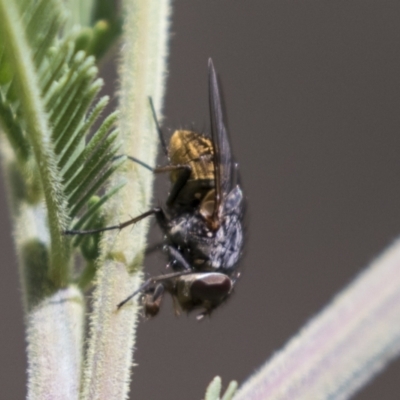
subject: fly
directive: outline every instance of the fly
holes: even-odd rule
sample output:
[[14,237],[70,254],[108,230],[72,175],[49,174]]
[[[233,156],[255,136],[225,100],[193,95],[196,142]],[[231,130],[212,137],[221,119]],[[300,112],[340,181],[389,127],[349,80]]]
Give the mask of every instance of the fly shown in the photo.
[[163,149],[169,160],[168,166],[153,169],[146,164],[131,157],[130,159],[156,172],[170,172],[171,189],[164,208],[154,208],[132,219],[121,224],[88,231],[65,231],[66,235],[99,233],[106,230],[122,229],[153,214],[165,237],[164,247],[167,251],[172,273],[149,278],[130,296],[118,304],[119,309],[135,296],[141,294],[146,316],[155,316],[159,311],[164,294],[168,293],[172,296],[176,310],[190,311],[201,308],[199,319],[210,313],[227,299],[232,292],[238,275],[236,270],[243,246],[243,229],[242,225],[244,202],[242,189],[237,182],[237,169],[232,157],[229,139],[223,119],[220,94],[215,70],[211,59],[209,59],[208,68],[209,101],[211,130],[211,137],[190,130],[177,130],[173,133],[168,148],[157,124]]

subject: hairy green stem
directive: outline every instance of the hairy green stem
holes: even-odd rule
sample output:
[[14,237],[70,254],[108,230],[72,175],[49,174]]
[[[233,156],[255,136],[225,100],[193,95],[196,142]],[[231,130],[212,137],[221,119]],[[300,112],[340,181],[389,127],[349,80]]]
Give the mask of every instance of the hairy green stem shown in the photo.
[[[134,330],[139,309],[135,299],[117,312],[116,305],[134,291],[140,284],[143,255],[149,223],[144,220],[135,226],[119,232],[108,232],[104,235],[101,246],[102,255],[95,281],[96,287],[94,294],[93,313],[90,318],[89,342],[83,380],[82,399],[126,399],[129,390],[130,372],[135,335]],[[159,116],[163,97],[166,63],[169,4],[169,0],[126,0],[123,5],[126,17],[120,68],[120,113],[119,128],[121,132],[123,152],[153,165],[156,157],[158,140],[147,97],[152,97],[156,110]],[[126,170],[114,174],[110,186],[115,187],[127,181],[127,185],[107,203],[107,218],[110,224],[114,224],[146,211],[150,206],[153,178],[153,174],[145,169],[133,163],[126,163]]]
[[32,156],[26,159],[17,158],[5,140],[1,141],[2,162],[10,192],[9,198],[13,216],[15,244],[19,261],[24,298],[26,309],[28,372],[28,399],[78,399],[79,392],[83,335],[84,308],[81,292],[74,287],[70,287],[69,261],[70,255],[69,244],[62,235],[62,231],[67,225],[66,201],[62,192],[60,178],[51,141],[51,132],[44,100],[41,94],[38,72],[33,61],[33,50],[28,43],[21,17],[15,1],[0,0],[0,40],[4,50],[3,56],[12,67],[13,77],[12,86],[18,97],[18,109],[19,121],[33,150]]
[[82,349],[83,326],[84,312],[83,299],[80,291],[72,286],[67,289],[62,289],[35,307],[27,316],[28,359],[35,361],[29,364],[28,371],[30,378],[28,384],[28,400],[41,400],[45,399],[58,400],[77,400],[79,396]]
[[234,400],[263,399],[275,400],[298,399],[329,399],[336,400],[352,398],[357,391],[368,383],[392,361],[400,355],[400,239],[389,247],[345,288],[319,313],[314,317],[279,351],[255,374],[242,386]]

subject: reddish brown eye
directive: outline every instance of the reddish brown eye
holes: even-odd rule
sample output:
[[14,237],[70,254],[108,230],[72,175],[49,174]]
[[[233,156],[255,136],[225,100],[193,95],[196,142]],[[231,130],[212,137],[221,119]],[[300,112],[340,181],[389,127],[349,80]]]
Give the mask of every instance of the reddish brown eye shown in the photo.
[[190,291],[192,298],[197,300],[204,301],[210,301],[211,303],[215,303],[219,302],[229,294],[232,288],[232,283],[231,279],[227,276],[223,274],[219,273],[209,273],[202,276],[193,281],[190,287]]

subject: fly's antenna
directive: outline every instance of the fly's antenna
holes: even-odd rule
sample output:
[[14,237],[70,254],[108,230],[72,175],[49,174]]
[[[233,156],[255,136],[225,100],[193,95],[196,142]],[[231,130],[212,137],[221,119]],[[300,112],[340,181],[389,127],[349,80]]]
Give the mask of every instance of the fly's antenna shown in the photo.
[[149,96],[148,98],[154,122],[155,123],[161,145],[164,153],[168,159],[169,160],[168,148],[162,131],[159,125],[158,121],[153,102],[151,97]]

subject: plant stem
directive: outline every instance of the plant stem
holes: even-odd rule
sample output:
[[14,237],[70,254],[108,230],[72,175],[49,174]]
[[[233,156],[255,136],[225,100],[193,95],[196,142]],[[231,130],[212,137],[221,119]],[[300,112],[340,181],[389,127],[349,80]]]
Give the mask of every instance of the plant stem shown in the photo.
[[[138,308],[136,299],[117,312],[116,305],[134,291],[141,283],[141,269],[148,228],[148,221],[142,221],[135,226],[119,232],[105,233],[102,242],[102,254],[96,278],[96,287],[94,294],[93,313],[90,318],[89,344],[83,380],[82,399],[126,399],[129,388],[131,360],[135,336],[134,329],[137,323]],[[149,106],[148,97],[152,97],[156,110],[159,116],[164,92],[169,8],[169,0],[125,0],[124,7],[126,17],[120,68],[120,117],[119,126],[122,138],[122,152],[154,165],[157,151],[157,135]],[[128,163],[126,171],[114,173],[111,187],[120,185],[124,180],[128,181],[126,186],[108,202],[107,211],[109,224],[114,224],[146,211],[150,206],[153,178],[153,174],[145,169],[133,163]]]
[[27,318],[28,357],[30,361],[28,369],[29,378],[28,387],[28,400],[41,400],[45,399],[58,400],[66,399],[71,400],[78,400],[81,370],[82,344],[84,311],[82,293],[73,286],[69,288],[61,290],[45,300],[31,311]]
[[296,399],[348,399],[400,354],[400,240],[397,240],[347,287],[334,298],[331,303],[301,329],[297,335],[292,338],[282,350],[277,353],[252,377],[245,383],[234,398],[236,400],[257,400],[266,399],[273,400]]

